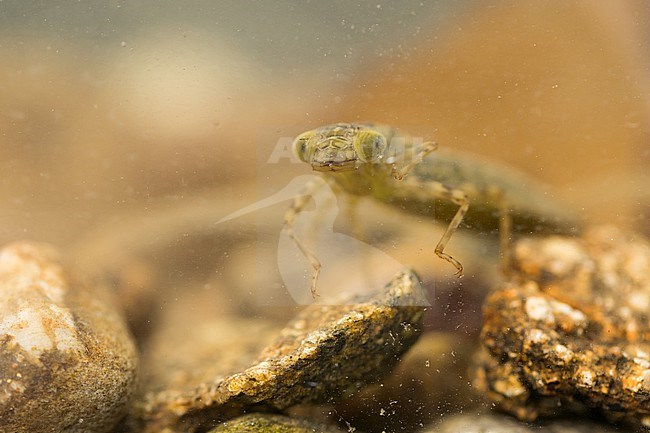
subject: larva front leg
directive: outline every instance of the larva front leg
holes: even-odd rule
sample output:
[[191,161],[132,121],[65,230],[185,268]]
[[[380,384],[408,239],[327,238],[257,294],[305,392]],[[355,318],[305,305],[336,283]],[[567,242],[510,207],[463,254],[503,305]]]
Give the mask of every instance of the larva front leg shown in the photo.
[[450,255],[444,252],[446,245],[459,226],[469,208],[469,198],[466,193],[461,190],[450,188],[436,181],[433,190],[436,198],[450,201],[459,207],[436,246],[434,251],[436,255],[452,264],[456,269],[456,275],[461,278],[463,274],[463,267],[461,263]]
[[304,192],[294,198],[290,207],[285,213],[284,217],[284,221],[286,233],[289,237],[296,245],[300,250],[303,255],[307,258],[313,268],[310,289],[313,299],[318,298],[317,289],[317,284],[322,265],[320,261],[317,257],[295,234],[294,228],[297,216],[303,211],[316,191],[323,186],[323,182],[321,180],[308,182],[305,186]]

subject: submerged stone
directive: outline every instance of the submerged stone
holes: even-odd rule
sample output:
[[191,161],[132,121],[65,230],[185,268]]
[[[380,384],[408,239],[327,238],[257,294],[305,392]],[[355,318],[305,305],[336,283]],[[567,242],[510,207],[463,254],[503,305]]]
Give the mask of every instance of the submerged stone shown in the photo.
[[125,414],[136,385],[137,356],[135,347],[121,315],[117,311],[108,291],[96,285],[86,285],[74,277],[62,266],[55,249],[42,244],[20,242],[3,247],[0,253],[0,431],[15,433],[59,432],[100,433],[110,431]]
[[507,416],[491,413],[478,413],[476,414],[466,414],[447,417],[437,426],[422,431],[422,433],[535,433],[541,432],[546,433],[613,433],[621,431],[611,426],[588,421],[562,420],[557,420],[539,423],[524,423]]
[[523,240],[515,246],[515,267],[517,275],[491,293],[484,306],[485,323],[481,335],[483,349],[478,355],[473,384],[500,408],[525,420],[534,420],[539,417],[566,414],[584,414],[594,409],[611,420],[650,425],[650,244],[646,239],[609,227],[598,227],[587,232],[581,240],[556,237]]
[[208,433],[312,433],[343,433],[344,431],[335,426],[323,424],[308,420],[296,419],[280,415],[262,414],[256,413],[247,415],[225,422]]
[[[212,371],[212,377],[200,381],[188,380],[189,387],[177,380],[168,381],[162,386],[153,379],[147,386],[150,391],[138,403],[132,420],[136,427],[147,432],[192,432],[213,427],[217,423],[256,409],[282,410],[299,403],[330,403],[338,401],[343,394],[349,394],[386,375],[397,362],[399,358],[417,339],[420,333],[423,314],[424,294],[415,275],[409,270],[400,273],[379,293],[371,299],[361,300],[350,299],[345,305],[312,305],[302,311],[273,337],[266,339],[269,334],[245,325],[240,321],[222,320],[223,323],[239,323],[239,326],[229,326],[230,334],[220,349],[213,345],[213,358],[206,361],[206,371]],[[237,359],[237,353],[231,353],[233,338],[250,342],[257,339],[257,357],[246,366],[233,371],[231,363],[220,364],[220,358]],[[204,369],[193,364],[185,373],[186,378],[197,378],[195,371]],[[248,359],[252,344],[247,344],[240,355]],[[176,377],[183,377],[183,371],[176,371]],[[185,339],[192,339],[192,334],[184,334]]]

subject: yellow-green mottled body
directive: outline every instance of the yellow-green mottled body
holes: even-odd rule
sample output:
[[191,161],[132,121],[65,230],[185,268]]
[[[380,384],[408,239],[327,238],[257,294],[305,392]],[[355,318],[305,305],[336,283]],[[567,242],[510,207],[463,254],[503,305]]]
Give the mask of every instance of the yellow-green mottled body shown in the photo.
[[314,169],[326,173],[348,193],[363,196],[369,196],[411,213],[426,215],[441,221],[449,221],[459,207],[455,203],[440,199],[440,191],[445,190],[461,190],[469,197],[469,208],[462,222],[473,230],[490,231],[498,228],[503,200],[512,220],[512,230],[519,233],[575,233],[579,224],[577,219],[535,182],[512,168],[495,163],[486,159],[447,149],[440,149],[427,155],[421,162],[417,163],[403,180],[397,180],[391,175],[393,163],[403,164],[416,156],[422,143],[415,143],[412,137],[398,133],[396,129],[386,126],[354,124],[338,124],[320,128],[306,134],[320,135],[321,140],[339,128],[349,131],[348,137],[370,129],[382,135],[387,143],[384,157],[379,160],[362,162],[351,170],[337,170],[312,164]]
[[[503,270],[507,272],[510,230],[522,233],[573,233],[577,231],[577,220],[551,199],[545,191],[521,174],[510,168],[448,150],[436,152],[437,146],[434,142],[416,143],[413,138],[390,127],[378,125],[340,123],[305,132],[296,138],[293,144],[293,150],[297,157],[311,165],[314,170],[324,172],[345,191],[355,195],[372,197],[408,212],[421,214],[449,223],[434,251],[436,255],[452,264],[460,277],[463,272],[462,264],[443,250],[461,222],[483,233],[499,228]],[[306,203],[304,197],[295,201],[285,218],[290,235],[314,267],[312,291],[315,297],[317,280],[321,265],[316,256],[293,235],[293,222]]]

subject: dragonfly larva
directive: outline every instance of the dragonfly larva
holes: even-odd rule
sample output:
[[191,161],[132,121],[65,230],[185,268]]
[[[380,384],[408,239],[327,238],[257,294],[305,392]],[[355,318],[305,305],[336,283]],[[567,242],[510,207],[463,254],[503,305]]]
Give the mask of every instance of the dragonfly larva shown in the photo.
[[[338,123],[312,130],[299,135],[293,143],[293,151],[300,160],[310,164],[315,171],[322,172],[346,192],[359,196],[369,196],[409,212],[425,215],[450,223],[434,249],[435,254],[453,265],[457,275],[462,276],[463,268],[460,262],[445,252],[445,247],[453,234],[462,222],[473,230],[482,231],[500,230],[502,264],[506,263],[510,232],[525,233],[575,233],[577,228],[576,220],[544,191],[520,173],[512,169],[461,153],[438,149],[434,142],[417,143],[413,138],[391,127],[379,125]],[[284,218],[290,235],[314,268],[311,290],[315,296],[320,264],[318,259],[294,234],[292,228],[296,215],[303,210],[308,200],[304,195],[296,199]]]

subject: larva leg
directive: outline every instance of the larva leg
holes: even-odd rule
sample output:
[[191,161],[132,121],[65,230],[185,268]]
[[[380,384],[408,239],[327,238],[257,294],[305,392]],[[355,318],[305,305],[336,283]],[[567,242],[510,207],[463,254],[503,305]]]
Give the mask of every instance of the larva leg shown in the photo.
[[461,278],[463,274],[463,267],[461,263],[450,255],[444,252],[446,245],[462,221],[469,207],[469,198],[463,191],[455,189],[451,189],[439,183],[436,193],[438,198],[448,200],[460,206],[459,208],[440,239],[435,249],[435,254],[439,257],[451,263],[457,270],[456,275]]
[[311,250],[295,235],[294,228],[297,215],[304,210],[306,206],[309,202],[314,192],[319,188],[323,186],[321,182],[309,182],[305,187],[304,193],[298,196],[294,197],[293,201],[289,209],[285,212],[284,219],[285,229],[287,234],[308,260],[313,268],[312,277],[310,288],[312,296],[315,300],[318,296],[317,291],[317,283],[321,268],[321,262]]
[[410,171],[414,167],[418,164],[421,163],[426,156],[437,149],[438,147],[437,143],[433,142],[424,142],[421,148],[412,160],[407,164],[399,169],[393,166],[391,170],[391,174],[394,178],[398,180],[402,180]]

